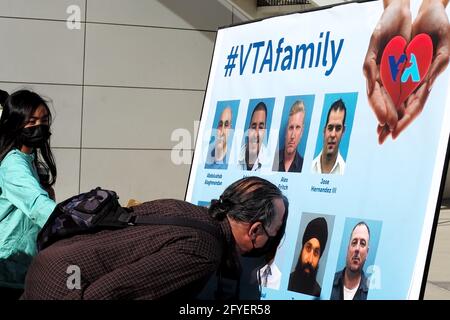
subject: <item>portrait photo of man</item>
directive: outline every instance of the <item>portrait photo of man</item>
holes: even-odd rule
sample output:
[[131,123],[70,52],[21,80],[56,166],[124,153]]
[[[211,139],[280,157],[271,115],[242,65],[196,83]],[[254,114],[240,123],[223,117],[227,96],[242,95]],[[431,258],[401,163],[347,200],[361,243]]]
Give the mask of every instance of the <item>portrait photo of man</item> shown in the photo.
[[329,108],[325,107],[323,117],[326,111],[326,121],[321,124],[319,136],[316,148],[315,157],[312,164],[312,172],[322,174],[334,174],[343,175],[346,168],[346,159],[353,118],[357,95],[355,93],[337,95],[338,97],[330,102],[331,98],[336,95],[330,95],[325,98],[325,106],[331,105]]
[[[250,118],[247,122],[246,131],[244,143],[241,148],[238,160],[238,165],[241,170],[256,171],[260,170],[263,166],[267,166],[269,162],[267,147],[268,134],[274,101],[274,99],[263,99],[267,101],[259,101],[251,100],[249,105],[250,105],[251,114]],[[255,107],[251,108],[252,104]]]
[[237,114],[237,109],[239,105],[239,101],[223,101],[218,103],[216,114],[213,124],[212,135],[209,145],[207,157],[205,165],[205,169],[227,169],[230,151],[231,151],[232,139],[234,131],[234,125]]
[[273,171],[286,172],[301,172],[303,165],[303,155],[305,150],[313,104],[314,102],[314,95],[308,96],[294,96],[286,97],[279,137],[279,146],[278,151],[275,155],[273,166]]
[[373,265],[381,227],[381,222],[377,221],[364,221],[353,218],[347,220],[341,246],[341,251],[336,272],[334,277],[332,290],[330,300],[367,300],[368,294],[370,287],[370,281],[368,276],[364,270],[367,270],[368,265],[372,266],[371,271],[372,283],[372,287],[377,287],[377,278],[376,269]]
[[318,281],[317,278],[318,271],[321,259],[325,251],[329,232],[327,220],[323,217],[317,217],[310,221],[307,225],[302,236],[301,249],[297,259],[295,270],[290,274],[288,290],[313,296],[319,297],[321,293],[321,286]]

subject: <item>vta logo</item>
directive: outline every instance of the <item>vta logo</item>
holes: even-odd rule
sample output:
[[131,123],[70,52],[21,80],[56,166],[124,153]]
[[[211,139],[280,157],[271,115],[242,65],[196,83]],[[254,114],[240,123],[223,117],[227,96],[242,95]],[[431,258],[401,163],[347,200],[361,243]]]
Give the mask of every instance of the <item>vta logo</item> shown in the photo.
[[[419,70],[416,57],[412,52],[410,56],[409,66],[406,67],[403,72],[400,79],[402,83],[406,83],[411,76],[411,82],[420,82],[420,77]],[[407,58],[407,54],[402,54],[397,62],[394,55],[389,55],[388,57],[389,61],[389,65],[392,79],[395,83],[397,81],[397,77],[400,71],[400,66],[404,63],[406,63]]]
[[416,89],[425,79],[431,64],[433,56],[433,45],[431,37],[427,34],[422,33],[414,37],[409,43],[401,36],[396,36],[390,40],[384,49],[380,64],[380,77],[384,87],[389,94],[395,106],[400,106]]

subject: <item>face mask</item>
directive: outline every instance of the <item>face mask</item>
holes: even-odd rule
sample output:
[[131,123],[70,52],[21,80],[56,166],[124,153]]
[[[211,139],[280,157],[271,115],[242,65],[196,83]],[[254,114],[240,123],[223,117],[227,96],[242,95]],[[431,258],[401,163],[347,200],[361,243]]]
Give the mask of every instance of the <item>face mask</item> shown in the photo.
[[261,257],[270,253],[276,251],[277,248],[281,240],[282,236],[285,232],[280,232],[275,236],[270,236],[267,232],[263,226],[263,229],[266,234],[268,238],[266,242],[263,247],[259,248],[255,248],[254,243],[252,240],[253,249],[250,251],[243,254],[242,256],[247,257]]
[[242,255],[244,257],[259,257],[266,256],[270,260],[275,257],[276,251],[278,248],[285,233],[288,215],[286,209],[283,219],[282,224],[278,232],[275,236],[270,236],[267,232],[264,226],[264,223],[262,223],[262,227],[268,238],[264,246],[260,248],[255,248],[253,240],[252,243],[254,249]]
[[49,139],[50,135],[51,135],[50,130],[48,125],[35,125],[37,126],[26,127],[28,128],[23,128],[21,134],[21,140],[22,142],[25,146],[35,148],[42,147],[47,140]]
[[266,255],[270,252],[271,252],[276,248],[278,247],[279,241],[277,241],[277,237],[269,237],[266,243],[263,247],[259,248],[255,248],[255,247],[250,251],[242,255],[242,256],[247,257],[261,257]]

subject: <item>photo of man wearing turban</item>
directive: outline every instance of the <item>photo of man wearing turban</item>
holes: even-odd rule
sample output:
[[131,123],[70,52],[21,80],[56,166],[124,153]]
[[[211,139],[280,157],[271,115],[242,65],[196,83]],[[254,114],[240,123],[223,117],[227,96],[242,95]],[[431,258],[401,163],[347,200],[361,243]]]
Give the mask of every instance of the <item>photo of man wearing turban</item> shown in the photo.
[[328,236],[328,230],[327,221],[322,217],[313,219],[309,222],[305,229],[302,240],[302,247],[295,270],[290,275],[288,290],[318,297],[321,292],[321,287],[316,279],[317,273],[319,266],[319,261],[325,249]]

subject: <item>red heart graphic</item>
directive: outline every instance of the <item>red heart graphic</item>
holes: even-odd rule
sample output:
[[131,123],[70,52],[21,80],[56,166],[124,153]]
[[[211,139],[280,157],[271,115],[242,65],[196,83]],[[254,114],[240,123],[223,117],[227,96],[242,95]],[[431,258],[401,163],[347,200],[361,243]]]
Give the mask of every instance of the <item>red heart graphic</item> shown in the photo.
[[[430,67],[433,55],[433,46],[431,38],[428,34],[423,33],[414,37],[405,50],[407,42],[402,36],[397,36],[391,39],[384,49],[381,61],[380,70],[381,80],[385,88],[391,97],[396,107],[402,104],[409,96],[423,81]],[[402,81],[402,77],[406,70],[407,78]],[[419,78],[413,76],[418,74],[414,70],[418,71]]]

